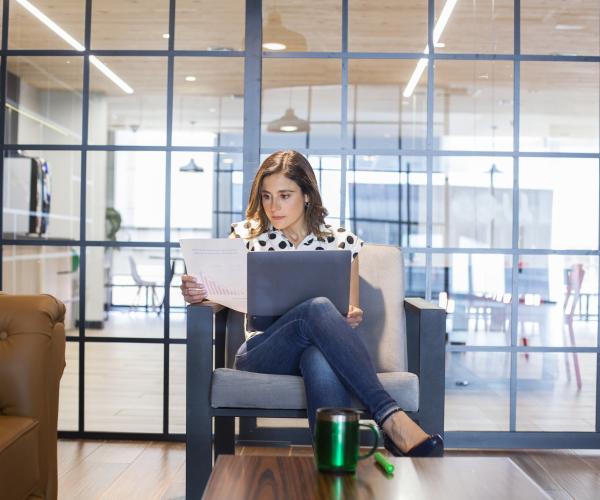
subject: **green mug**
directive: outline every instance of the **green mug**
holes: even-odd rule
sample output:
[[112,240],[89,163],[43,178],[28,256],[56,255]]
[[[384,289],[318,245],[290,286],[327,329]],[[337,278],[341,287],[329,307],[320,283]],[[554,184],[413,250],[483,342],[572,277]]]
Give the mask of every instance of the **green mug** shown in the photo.
[[[377,450],[379,434],[376,427],[369,423],[360,422],[360,411],[350,408],[318,408],[316,414],[316,421],[314,441],[314,449],[318,470],[322,472],[355,472],[358,460],[364,459],[372,455]],[[364,455],[359,455],[360,443],[360,427],[369,427],[374,435],[374,443],[370,451]]]

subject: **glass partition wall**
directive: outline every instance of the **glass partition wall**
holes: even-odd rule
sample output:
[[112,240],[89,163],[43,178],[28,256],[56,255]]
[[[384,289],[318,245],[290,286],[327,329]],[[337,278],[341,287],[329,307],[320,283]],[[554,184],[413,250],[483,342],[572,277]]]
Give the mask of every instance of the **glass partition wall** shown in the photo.
[[144,437],[177,440],[185,435],[185,308],[177,287],[184,268],[178,242],[181,237],[226,237],[231,223],[242,218],[250,183],[260,161],[273,151],[290,147],[306,154],[315,170],[331,222],[345,225],[368,242],[398,245],[404,248],[406,295],[426,297],[447,310],[446,429],[448,446],[584,447],[599,446],[599,334],[600,6],[596,0],[581,0],[575,7],[558,0],[485,1],[427,0],[376,3],[359,0],[308,1],[178,0],[78,2],[3,0],[0,124],[3,128],[2,181],[2,291],[17,293],[51,293],[67,304],[67,367],[61,383],[60,429],[63,435]]

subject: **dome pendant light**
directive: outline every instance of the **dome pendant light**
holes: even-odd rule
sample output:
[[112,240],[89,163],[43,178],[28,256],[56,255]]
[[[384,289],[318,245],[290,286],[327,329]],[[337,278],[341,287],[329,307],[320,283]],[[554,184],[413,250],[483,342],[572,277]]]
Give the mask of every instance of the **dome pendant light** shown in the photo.
[[269,14],[266,23],[263,28],[263,49],[271,51],[281,51],[285,50],[292,51],[307,51],[307,45],[306,38],[301,34],[285,27],[282,22],[280,14],[274,9]]
[[182,172],[204,172],[204,169],[200,166],[196,164],[194,158],[191,158],[189,162],[185,165],[180,167],[179,170]]
[[286,133],[297,132],[308,132],[310,128],[308,121],[302,119],[295,115],[294,109],[290,107],[285,112],[283,116],[268,123],[267,127],[267,131],[272,132],[282,132]]

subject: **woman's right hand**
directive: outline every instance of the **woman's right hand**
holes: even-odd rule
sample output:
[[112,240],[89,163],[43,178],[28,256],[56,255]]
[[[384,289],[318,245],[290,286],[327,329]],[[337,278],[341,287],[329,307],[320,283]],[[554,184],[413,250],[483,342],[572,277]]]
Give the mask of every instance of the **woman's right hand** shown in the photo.
[[207,298],[207,291],[205,285],[197,281],[196,278],[190,275],[182,275],[180,288],[182,294],[185,301],[191,304],[201,302]]

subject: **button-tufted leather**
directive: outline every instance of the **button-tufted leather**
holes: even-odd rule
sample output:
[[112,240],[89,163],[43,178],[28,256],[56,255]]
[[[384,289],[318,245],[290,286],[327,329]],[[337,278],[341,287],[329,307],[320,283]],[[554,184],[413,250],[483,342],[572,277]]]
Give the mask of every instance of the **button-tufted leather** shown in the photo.
[[49,295],[20,296],[0,293],[0,499],[5,500],[32,498],[57,499],[57,446],[58,390],[65,363],[64,304]]

